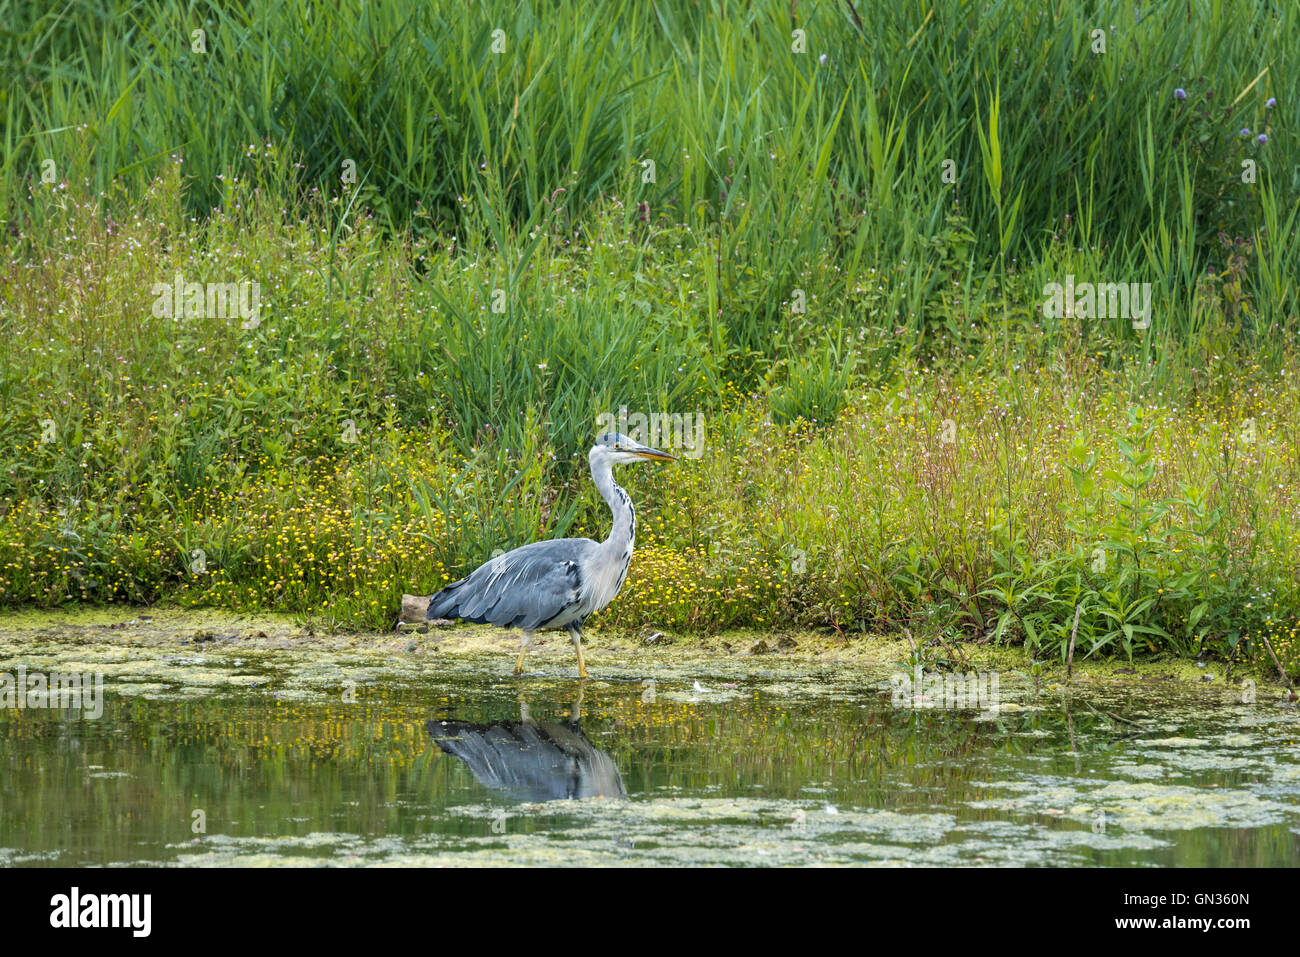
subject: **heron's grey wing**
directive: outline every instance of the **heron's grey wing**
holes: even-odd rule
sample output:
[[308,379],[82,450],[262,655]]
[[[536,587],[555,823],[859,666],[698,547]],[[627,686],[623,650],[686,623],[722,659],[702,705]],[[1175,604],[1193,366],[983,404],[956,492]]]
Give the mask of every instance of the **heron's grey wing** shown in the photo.
[[429,619],[442,617],[530,630],[543,627],[577,602],[581,583],[582,560],[597,544],[589,539],[559,539],[532,543],[491,559],[465,578],[448,586],[431,597],[427,613]]

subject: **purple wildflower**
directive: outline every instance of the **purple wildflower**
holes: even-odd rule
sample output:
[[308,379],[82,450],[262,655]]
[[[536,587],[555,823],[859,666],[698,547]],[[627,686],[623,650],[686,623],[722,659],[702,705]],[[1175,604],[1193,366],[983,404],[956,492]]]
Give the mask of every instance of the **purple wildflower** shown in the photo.
[[1183,88],[1175,88],[1174,95],[1175,99],[1180,100],[1185,100],[1187,95],[1186,92]]

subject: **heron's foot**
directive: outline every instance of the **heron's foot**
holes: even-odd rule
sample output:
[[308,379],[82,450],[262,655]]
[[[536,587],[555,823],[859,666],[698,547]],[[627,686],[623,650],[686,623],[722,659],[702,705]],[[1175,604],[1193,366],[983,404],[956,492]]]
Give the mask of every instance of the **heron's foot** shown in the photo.
[[523,673],[523,663],[524,657],[522,653],[521,653],[516,663],[513,673],[514,677],[520,677]]
[[579,678],[585,679],[590,678],[590,676],[586,669],[584,664],[580,662],[579,667],[578,674]]

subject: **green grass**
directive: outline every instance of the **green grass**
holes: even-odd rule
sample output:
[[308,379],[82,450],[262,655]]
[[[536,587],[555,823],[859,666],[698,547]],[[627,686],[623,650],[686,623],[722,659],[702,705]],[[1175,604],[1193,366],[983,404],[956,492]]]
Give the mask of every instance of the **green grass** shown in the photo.
[[[1197,328],[1196,285],[1206,270],[1222,264],[1219,233],[1254,243],[1243,284],[1256,293],[1248,325],[1259,334],[1296,326],[1299,263],[1296,113],[1300,98],[1300,12],[1286,4],[1197,2],[1133,4],[1056,4],[1009,0],[986,8],[955,0],[906,0],[857,12],[851,3],[719,5],[563,2],[542,18],[524,4],[405,5],[287,1],[256,5],[104,2],[53,7],[0,2],[5,23],[3,216],[21,234],[55,203],[40,164],[51,159],[57,181],[88,189],[124,211],[174,155],[185,158],[185,210],[200,217],[231,202],[230,182],[258,176],[263,144],[272,143],[286,165],[265,187],[282,206],[313,195],[340,196],[345,160],[355,163],[357,186],[332,209],[337,233],[364,211],[385,230],[494,250],[512,306],[531,232],[540,227],[579,242],[612,196],[632,229],[644,202],[651,225],[683,228],[715,257],[698,308],[725,311],[727,340],[742,354],[773,356],[786,337],[784,304],[795,287],[827,304],[843,301],[838,276],[906,260],[910,281],[877,305],[878,318],[922,334],[946,318],[936,306],[951,273],[968,285],[964,311],[981,323],[1004,321],[999,294],[1009,262],[1051,279],[1071,264],[1101,270],[1108,278],[1155,281],[1163,305],[1156,330],[1185,338]],[[840,310],[830,305],[806,314],[811,325],[837,324]],[[1256,183],[1241,183],[1241,160],[1256,161]],[[206,52],[193,53],[191,34],[200,28]],[[1105,31],[1105,53],[1093,53],[1097,28]]]
[[[47,10],[0,0],[3,262],[0,300],[0,602],[181,601],[305,611],[346,626],[386,625],[402,591],[429,590],[500,549],[545,535],[604,533],[605,515],[583,472],[596,417],[619,410],[705,417],[705,455],[630,481],[648,519],[628,591],[604,618],[620,627],[816,626],[966,634],[1063,655],[1077,611],[1080,653],[1260,654],[1264,636],[1296,670],[1296,331],[1300,331],[1297,11],[1264,3],[1121,5],[919,3],[829,4],[560,3],[543,16],[524,5],[258,4],[72,3]],[[1044,287],[1070,275],[1080,282],[1151,283],[1155,306],[1146,330],[1121,317],[1044,316]],[[154,286],[184,282],[261,284],[259,319],[154,315]]]

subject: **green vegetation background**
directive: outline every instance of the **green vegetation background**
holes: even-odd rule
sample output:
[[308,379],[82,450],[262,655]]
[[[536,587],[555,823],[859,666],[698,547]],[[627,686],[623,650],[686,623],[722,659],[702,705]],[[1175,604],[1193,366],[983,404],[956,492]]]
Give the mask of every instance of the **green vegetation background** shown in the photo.
[[[1082,653],[1217,652],[1300,666],[1297,390],[1300,8],[1263,2],[1091,3],[846,2],[461,4],[92,2],[50,7],[0,0],[3,279],[0,290],[0,603],[160,601],[296,610],[348,628],[389,626],[402,591],[430,591],[502,548],[557,534],[604,534],[606,516],[582,469],[599,413],[702,415],[703,455],[625,477],[644,516],[630,586],[602,620],[619,628],[823,627],[1024,642],[1034,655],[1063,655],[1073,634]],[[1151,282],[1155,305],[1147,330],[1123,318],[1043,315],[1043,286],[1069,276],[1080,282]],[[260,282],[259,321],[208,315],[154,316],[154,286],[183,282]]]

